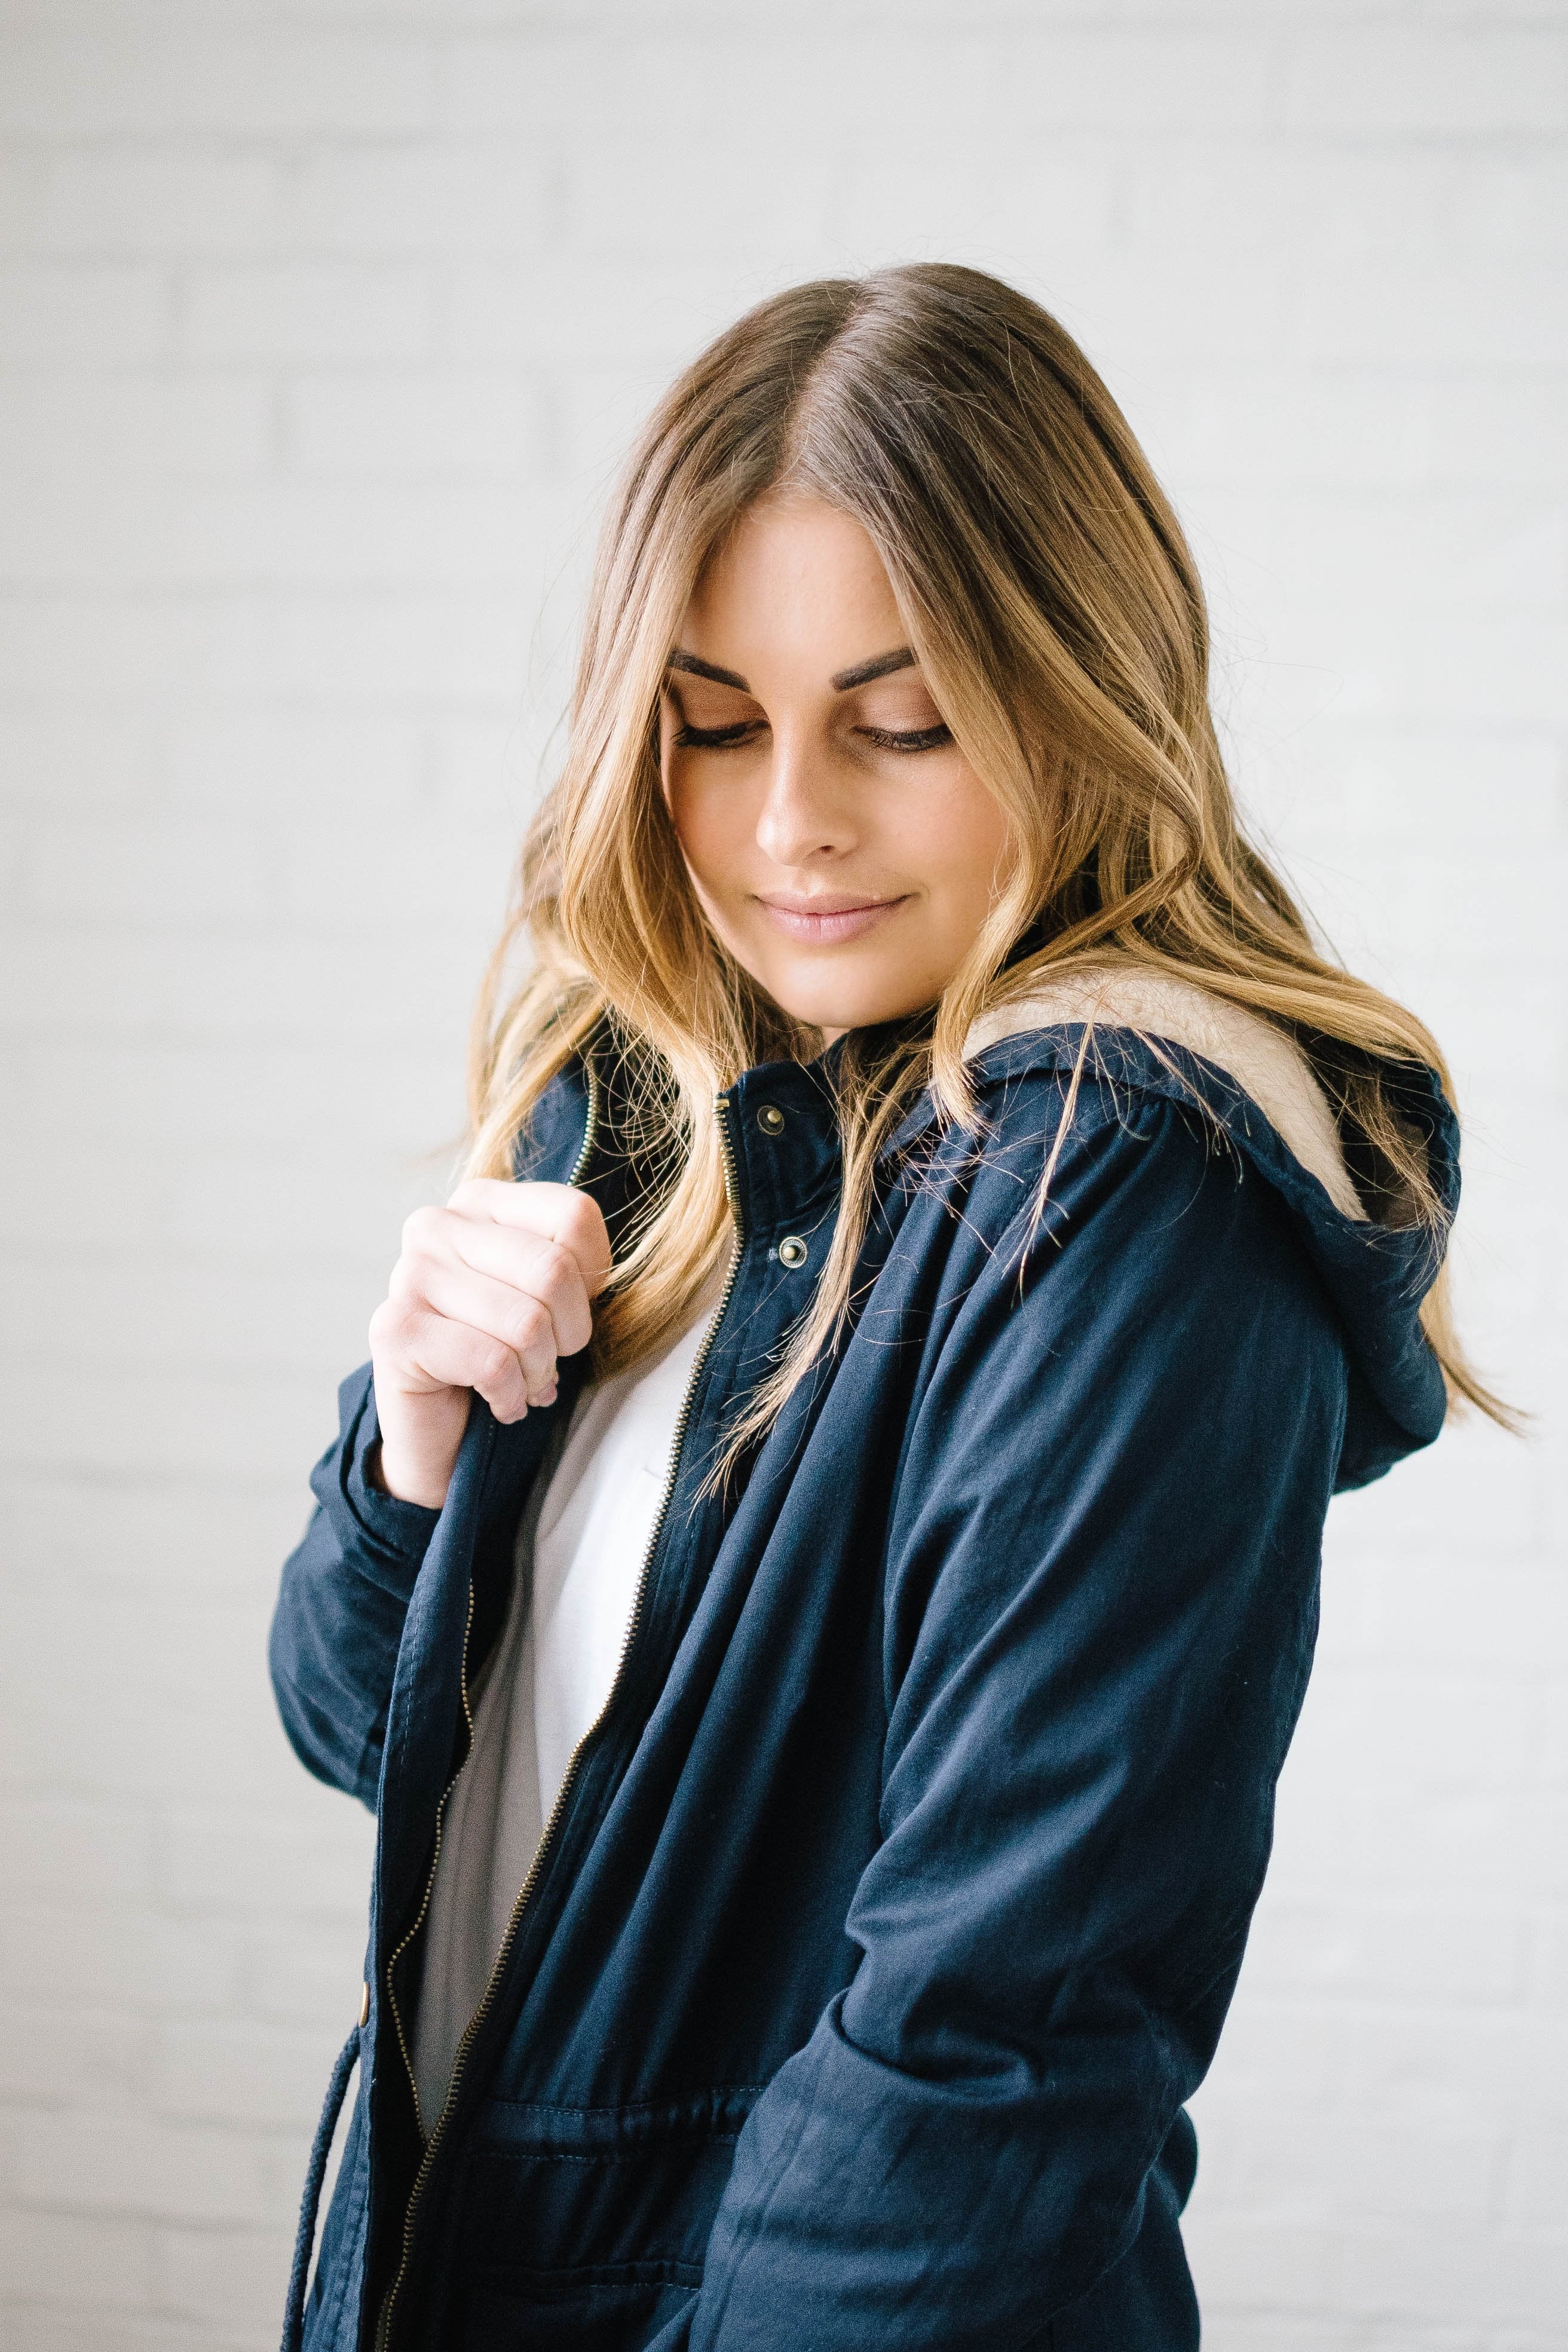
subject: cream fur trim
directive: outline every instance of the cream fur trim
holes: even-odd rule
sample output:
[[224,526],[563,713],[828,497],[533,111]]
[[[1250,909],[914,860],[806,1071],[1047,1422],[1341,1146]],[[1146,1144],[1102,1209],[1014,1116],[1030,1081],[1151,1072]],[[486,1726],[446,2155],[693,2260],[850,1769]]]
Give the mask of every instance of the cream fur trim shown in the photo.
[[1127,1028],[1154,1040],[1171,1042],[1222,1068],[1268,1119],[1299,1162],[1318,1180],[1342,1215],[1362,1221],[1366,1217],[1347,1171],[1332,1113],[1303,1055],[1287,1034],[1261,1017],[1180,979],[1131,966],[1072,973],[983,1014],[971,1028],[965,1048],[967,1058],[1012,1035],[1062,1023]]

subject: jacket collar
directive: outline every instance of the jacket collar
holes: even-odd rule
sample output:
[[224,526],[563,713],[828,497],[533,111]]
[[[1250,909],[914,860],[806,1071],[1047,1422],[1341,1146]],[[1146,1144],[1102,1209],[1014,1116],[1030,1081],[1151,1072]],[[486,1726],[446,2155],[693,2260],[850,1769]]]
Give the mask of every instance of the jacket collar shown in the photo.
[[1131,1031],[1172,1068],[1161,1047],[1177,1046],[1218,1068],[1265,1117],[1300,1167],[1317,1180],[1341,1214],[1356,1222],[1366,1217],[1347,1168],[1334,1117],[1300,1046],[1286,1032],[1248,1010],[1173,975],[1130,965],[1074,971],[993,1007],[973,1025],[966,1042],[966,1057],[978,1061],[992,1045],[1035,1031],[1068,1024],[1089,1031],[1108,1028]]

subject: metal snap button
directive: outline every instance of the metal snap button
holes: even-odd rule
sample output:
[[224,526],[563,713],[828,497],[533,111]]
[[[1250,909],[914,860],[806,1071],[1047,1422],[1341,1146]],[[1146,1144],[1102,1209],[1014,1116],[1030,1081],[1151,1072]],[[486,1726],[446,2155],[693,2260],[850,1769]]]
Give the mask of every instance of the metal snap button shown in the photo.
[[759,1108],[756,1116],[756,1125],[765,1134],[774,1137],[783,1131],[786,1123],[784,1112],[776,1105],[766,1103]]
[[801,1236],[793,1234],[784,1238],[778,1245],[778,1256],[781,1263],[792,1269],[805,1264],[808,1255],[807,1244]]

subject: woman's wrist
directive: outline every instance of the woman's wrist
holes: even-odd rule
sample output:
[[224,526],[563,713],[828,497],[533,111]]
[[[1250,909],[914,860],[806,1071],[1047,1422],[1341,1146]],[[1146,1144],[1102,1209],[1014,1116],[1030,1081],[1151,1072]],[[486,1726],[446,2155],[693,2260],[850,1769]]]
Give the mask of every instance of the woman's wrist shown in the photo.
[[366,1486],[393,1499],[437,1511],[443,1507],[450,1482],[452,1463],[438,1472],[431,1466],[407,1463],[395,1454],[388,1464],[386,1439],[381,1436],[366,1452],[363,1466]]

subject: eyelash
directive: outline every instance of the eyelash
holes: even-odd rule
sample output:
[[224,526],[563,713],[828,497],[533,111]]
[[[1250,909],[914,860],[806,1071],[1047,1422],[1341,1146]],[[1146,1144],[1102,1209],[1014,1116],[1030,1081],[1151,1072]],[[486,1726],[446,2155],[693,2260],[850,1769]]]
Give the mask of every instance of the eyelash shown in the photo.
[[868,727],[857,730],[878,748],[908,753],[917,753],[941,747],[952,741],[951,730],[945,723],[940,722],[928,729],[900,732],[897,732]]
[[[951,730],[944,722],[928,729],[900,732],[868,727],[856,730],[877,748],[907,754],[916,754],[944,746],[952,740]],[[723,749],[738,747],[756,731],[758,722],[742,722],[727,729],[703,730],[686,725],[678,730],[673,740],[679,748]]]
[[728,728],[713,730],[702,730],[688,725],[678,730],[673,740],[678,746],[684,748],[734,748],[755,731],[756,722],[742,722]]

